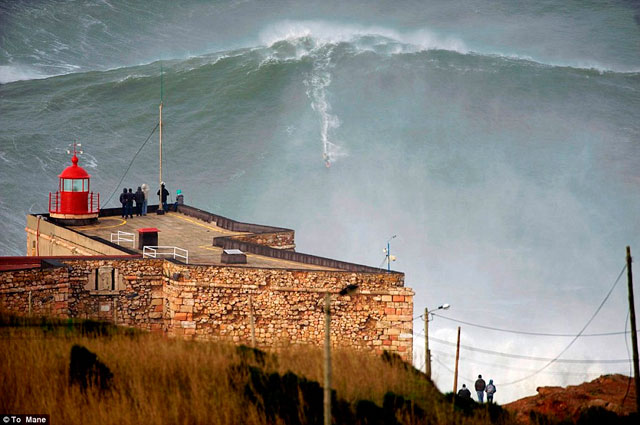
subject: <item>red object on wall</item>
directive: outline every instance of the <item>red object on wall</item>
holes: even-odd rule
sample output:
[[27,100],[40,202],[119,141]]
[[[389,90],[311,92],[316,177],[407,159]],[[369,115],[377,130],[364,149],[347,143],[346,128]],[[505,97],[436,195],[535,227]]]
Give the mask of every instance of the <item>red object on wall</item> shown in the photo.
[[59,176],[59,186],[58,191],[54,194],[50,192],[49,201],[49,212],[52,217],[62,219],[84,219],[98,216],[99,210],[99,194],[90,192],[90,175],[82,168],[78,166],[78,159],[74,148],[74,154],[72,158],[72,165],[67,167]]

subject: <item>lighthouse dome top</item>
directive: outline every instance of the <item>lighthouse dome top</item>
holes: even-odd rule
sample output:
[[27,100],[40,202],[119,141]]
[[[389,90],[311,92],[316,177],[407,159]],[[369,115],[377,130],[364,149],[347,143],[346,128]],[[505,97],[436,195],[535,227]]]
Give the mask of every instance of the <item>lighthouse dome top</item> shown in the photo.
[[60,178],[69,179],[73,179],[90,178],[90,176],[82,167],[78,166],[78,157],[74,154],[72,158],[72,165],[67,167],[63,171],[59,176]]

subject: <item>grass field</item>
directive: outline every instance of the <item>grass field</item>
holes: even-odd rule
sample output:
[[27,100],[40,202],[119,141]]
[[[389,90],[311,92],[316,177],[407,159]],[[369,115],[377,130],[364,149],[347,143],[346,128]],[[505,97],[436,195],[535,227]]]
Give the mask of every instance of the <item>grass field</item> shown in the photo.
[[[53,424],[303,424],[322,423],[322,347],[291,345],[272,354],[215,342],[201,342],[172,339],[94,322],[21,317],[0,313],[0,413],[48,413]],[[466,424],[511,423],[510,418],[500,411],[492,412],[486,408],[454,409],[449,401],[419,372],[409,365],[391,356],[375,356],[360,352],[335,350],[333,354],[333,423],[402,424]],[[113,374],[110,389],[103,391],[94,386],[85,391],[69,381],[71,347],[81,345],[97,355]]]

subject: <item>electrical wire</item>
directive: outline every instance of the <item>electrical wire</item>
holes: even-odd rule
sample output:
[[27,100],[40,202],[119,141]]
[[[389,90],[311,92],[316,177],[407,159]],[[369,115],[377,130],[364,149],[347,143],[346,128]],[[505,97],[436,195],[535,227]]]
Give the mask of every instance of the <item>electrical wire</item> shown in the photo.
[[104,206],[107,206],[111,200],[113,196],[119,188],[126,175],[130,169],[134,161],[137,156],[141,151],[159,126],[158,122],[147,138],[138,150],[131,160],[128,166],[110,196],[104,204]]
[[611,288],[592,316],[583,327],[576,337],[574,337],[560,353],[546,364],[535,372],[514,381],[502,384],[503,387],[519,383],[528,379],[536,375],[544,370],[552,364],[558,361],[561,356],[572,346],[579,337],[586,329],[595,318],[608,299],[611,294],[617,285],[619,281],[627,267],[626,262]]
[[[501,352],[468,346],[460,343],[460,347],[465,349],[471,351],[503,357],[537,361],[545,361],[550,362],[555,359],[554,362],[563,363],[594,364],[605,364],[628,363],[630,359],[607,359],[601,360],[579,359],[563,359],[542,357],[530,356]],[[429,336],[429,340],[452,346],[456,346],[458,344],[456,343]],[[425,335],[419,333],[413,335],[423,336]]]
[[[448,371],[453,374],[455,374],[455,371],[451,369],[445,364],[436,356],[433,357],[435,361]],[[474,382],[474,379],[458,374],[458,376],[470,382]]]
[[[592,337],[611,336],[629,333],[625,328],[625,331],[611,332],[599,333],[583,334],[579,335],[575,334],[549,333],[525,331],[514,330],[489,326],[472,323],[434,313],[430,313],[433,315],[446,320],[474,327],[496,331],[518,334],[537,336],[562,337],[574,337],[578,336],[583,337]],[[418,316],[419,317],[423,317],[424,315]]]
[[[459,360],[465,360],[465,362],[494,367],[504,369],[527,372],[534,372],[536,369],[514,367],[509,365],[486,362],[479,361],[472,358],[469,358],[461,355]],[[563,372],[559,371],[545,371],[541,373],[544,373],[552,375],[569,376],[600,375],[603,373],[601,372],[573,372],[567,371]],[[436,353],[442,356],[445,356],[451,358],[455,358],[455,354],[445,352],[437,350],[429,350],[433,353]]]

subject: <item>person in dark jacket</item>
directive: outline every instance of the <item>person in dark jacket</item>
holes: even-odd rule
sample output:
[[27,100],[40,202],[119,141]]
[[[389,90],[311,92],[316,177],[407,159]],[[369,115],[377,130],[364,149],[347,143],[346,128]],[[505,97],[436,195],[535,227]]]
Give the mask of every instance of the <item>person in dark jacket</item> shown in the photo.
[[465,384],[463,384],[461,389],[458,392],[458,396],[465,399],[471,399],[471,393],[469,389],[467,388]]
[[133,204],[135,196],[132,191],[132,188],[129,188],[129,190],[127,194],[127,205],[126,203],[127,210],[126,212],[130,218],[133,218]]
[[477,393],[478,401],[483,404],[484,395],[484,391],[486,387],[486,382],[482,379],[482,375],[478,375],[478,378],[475,383],[475,389]]
[[142,214],[142,209],[145,198],[145,196],[140,186],[137,189],[136,193],[134,194],[134,198],[136,205],[136,215],[141,216]]
[[126,208],[128,195],[126,187],[125,189],[124,187],[123,191],[120,196],[119,200],[122,205],[122,212],[121,216],[122,218],[126,218]]
[[161,198],[163,209],[166,213],[168,210],[167,198],[169,194],[169,193],[165,186],[164,182],[161,183],[161,188],[158,190],[157,195],[161,196]]

